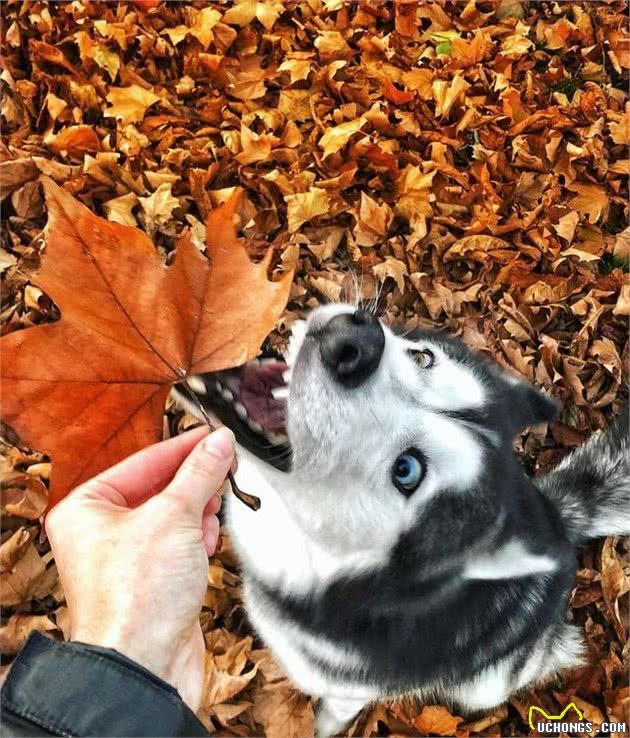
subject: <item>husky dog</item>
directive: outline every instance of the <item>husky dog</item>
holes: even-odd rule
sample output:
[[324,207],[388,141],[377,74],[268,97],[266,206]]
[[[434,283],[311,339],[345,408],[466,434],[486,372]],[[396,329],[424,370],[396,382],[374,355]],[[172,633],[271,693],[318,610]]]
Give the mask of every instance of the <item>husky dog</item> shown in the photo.
[[567,602],[576,570],[576,546],[592,537],[630,532],[630,470],[628,418],[619,419],[605,435],[598,434],[542,479],[528,479],[512,450],[514,436],[528,426],[553,419],[557,408],[550,398],[443,334],[421,331],[399,336],[367,311],[342,304],[318,308],[293,331],[286,362],[271,358],[192,380],[206,407],[234,430],[242,450],[237,478],[242,488],[260,495],[262,506],[256,513],[232,497],[229,507],[229,526],[242,563],[246,607],[253,626],[300,689],[320,699],[316,731],[321,735],[337,734],[369,702],[410,694],[448,703],[468,712],[490,708],[505,701],[514,691],[584,662],[584,647],[579,629],[565,621]]

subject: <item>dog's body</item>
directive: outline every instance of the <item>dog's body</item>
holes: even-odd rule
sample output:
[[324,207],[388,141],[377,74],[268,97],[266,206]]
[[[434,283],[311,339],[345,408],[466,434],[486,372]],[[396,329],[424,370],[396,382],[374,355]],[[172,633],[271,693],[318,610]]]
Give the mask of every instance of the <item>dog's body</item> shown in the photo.
[[[265,427],[270,414],[250,398],[252,381],[213,374],[202,386],[210,407],[231,425],[244,445],[237,478],[241,487],[261,496],[262,508],[255,513],[233,498],[229,505],[229,526],[242,562],[246,604],[252,624],[300,689],[322,699],[318,720],[319,734],[338,733],[367,702],[413,693],[470,711],[494,707],[519,688],[582,662],[582,634],[564,618],[576,567],[576,544],[591,537],[630,531],[630,469],[627,418],[604,437],[593,439],[550,475],[534,482],[526,477],[512,451],[512,438],[527,425],[551,419],[555,405],[529,386],[468,351],[461,343],[430,332],[399,337],[366,313],[344,304],[318,309],[294,335],[289,355],[288,444]],[[251,430],[269,440],[257,445]],[[276,371],[269,386],[281,384]]]

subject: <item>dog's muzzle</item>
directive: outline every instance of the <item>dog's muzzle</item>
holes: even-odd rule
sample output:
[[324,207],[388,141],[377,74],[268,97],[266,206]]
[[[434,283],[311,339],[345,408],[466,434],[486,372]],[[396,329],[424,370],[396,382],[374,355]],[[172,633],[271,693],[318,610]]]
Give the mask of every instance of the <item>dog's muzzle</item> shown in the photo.
[[320,354],[324,364],[338,382],[348,388],[356,388],[366,380],[378,367],[383,353],[385,342],[384,332],[378,319],[367,311],[359,309],[352,313],[343,313],[332,318],[317,332]]

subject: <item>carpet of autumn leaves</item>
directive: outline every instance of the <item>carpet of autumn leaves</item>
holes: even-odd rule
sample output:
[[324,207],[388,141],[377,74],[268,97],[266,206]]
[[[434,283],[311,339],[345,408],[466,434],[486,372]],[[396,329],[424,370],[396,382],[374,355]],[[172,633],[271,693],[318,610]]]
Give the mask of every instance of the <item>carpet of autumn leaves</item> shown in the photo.
[[[239,215],[254,258],[272,243],[278,272],[295,267],[297,275],[287,310],[270,342],[281,348],[292,320],[328,299],[375,298],[385,319],[411,326],[442,326],[551,393],[563,406],[559,422],[524,435],[516,445],[531,473],[544,471],[612,418],[625,393],[630,286],[626,275],[630,250],[627,204],[630,134],[628,8],[625,2],[528,2],[524,0],[349,2],[342,0],[245,0],[241,2],[6,2],[2,3],[0,194],[2,202],[2,324],[5,333],[58,317],[56,305],[28,281],[27,270],[38,262],[45,215],[39,177],[46,174],[104,218],[144,228],[166,257],[182,229],[190,228],[197,247],[204,249],[203,219],[239,185],[245,189]],[[350,735],[528,735],[527,710],[534,703],[555,715],[571,699],[597,724],[605,719],[630,720],[627,682],[629,557],[627,540],[608,539],[583,550],[569,616],[587,631],[592,664],[470,723],[441,708],[402,704],[378,706],[366,711],[350,729]],[[312,732],[312,704],[291,687],[266,650],[250,633],[241,603],[238,568],[227,536],[211,563],[202,620],[208,646],[207,683],[201,718],[216,735],[305,736]],[[0,637],[3,672],[33,627],[60,639],[67,630],[67,613],[51,554],[39,522],[46,500],[50,463],[3,428],[1,565],[3,610]],[[195,420],[168,406],[164,435],[180,432]]]

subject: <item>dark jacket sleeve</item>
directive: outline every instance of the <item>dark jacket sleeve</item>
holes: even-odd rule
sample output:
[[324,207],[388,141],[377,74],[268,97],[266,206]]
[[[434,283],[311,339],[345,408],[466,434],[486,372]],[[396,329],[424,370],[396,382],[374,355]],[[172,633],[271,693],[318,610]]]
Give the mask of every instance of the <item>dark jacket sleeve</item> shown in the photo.
[[141,666],[113,650],[79,643],[58,643],[34,631],[30,636],[12,666],[1,693],[1,735],[6,736],[207,736],[208,732],[182,700],[175,689]]

